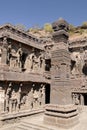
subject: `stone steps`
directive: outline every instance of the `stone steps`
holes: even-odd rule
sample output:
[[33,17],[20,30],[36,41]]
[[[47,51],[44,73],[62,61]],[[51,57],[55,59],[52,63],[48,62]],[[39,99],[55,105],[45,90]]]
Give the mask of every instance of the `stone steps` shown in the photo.
[[23,122],[18,126],[17,125],[16,130],[54,130],[52,129],[47,127],[40,124],[36,125],[38,124],[29,123],[27,122]]

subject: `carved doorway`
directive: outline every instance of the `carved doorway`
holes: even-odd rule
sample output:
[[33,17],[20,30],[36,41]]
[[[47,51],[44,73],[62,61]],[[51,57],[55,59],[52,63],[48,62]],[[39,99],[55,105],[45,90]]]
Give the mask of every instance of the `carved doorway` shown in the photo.
[[87,63],[85,63],[82,70],[83,74],[87,76]]
[[84,105],[87,105],[87,94],[82,95],[84,96]]
[[50,84],[47,84],[45,90],[45,104],[49,104],[50,102]]

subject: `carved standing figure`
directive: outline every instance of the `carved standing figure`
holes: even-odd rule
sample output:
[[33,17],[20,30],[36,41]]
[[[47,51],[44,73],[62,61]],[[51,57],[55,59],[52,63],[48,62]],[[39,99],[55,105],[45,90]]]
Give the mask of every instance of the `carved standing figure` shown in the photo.
[[42,85],[42,105],[45,105],[45,85]]
[[17,108],[19,112],[21,101],[21,88],[20,86],[17,96]]
[[17,58],[17,63],[20,68],[22,67],[22,63],[21,58],[23,53],[22,48],[19,48],[16,54]]
[[10,85],[7,89],[7,91],[5,97],[5,105],[6,103],[5,107],[6,105],[6,111],[9,111],[9,104],[10,96],[11,88]]
[[33,88],[31,88],[30,92],[29,92],[27,97],[28,99],[28,105],[29,109],[32,109],[33,107],[33,100],[34,102],[33,94],[33,90],[34,92]]
[[41,88],[39,89],[38,98],[39,106],[43,105],[42,104],[42,89]]
[[34,71],[37,71],[39,68],[39,57],[38,57],[35,55],[34,54],[33,61],[33,67]]
[[79,52],[75,52],[77,53],[73,53],[71,57],[72,61],[75,61],[75,63],[72,69],[72,74],[77,74],[81,75],[82,71],[83,63],[83,59],[80,54]]
[[39,67],[42,72],[45,70],[45,62],[44,55],[42,54],[40,54],[39,59]]
[[12,50],[11,45],[9,45],[7,49],[7,61],[10,66],[10,59],[12,55],[11,52],[11,48]]
[[15,91],[13,89],[11,96],[10,101],[11,99],[11,112],[16,111],[17,103],[17,95]]
[[34,90],[34,95],[33,93],[34,101],[34,107],[37,108],[38,106],[38,96],[39,98],[38,91],[36,90]]
[[5,105],[6,103],[5,107],[6,106],[5,110],[8,111],[9,111],[10,105],[10,100],[9,102],[10,98],[11,88],[12,84],[10,83],[8,88],[7,89],[5,97]]

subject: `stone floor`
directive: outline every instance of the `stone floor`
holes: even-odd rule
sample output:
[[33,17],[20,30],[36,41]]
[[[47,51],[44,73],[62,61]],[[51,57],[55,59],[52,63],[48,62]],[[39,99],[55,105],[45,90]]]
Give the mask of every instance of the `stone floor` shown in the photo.
[[[68,129],[65,129],[49,125],[47,125],[43,123],[43,119],[44,115],[43,114],[40,114],[31,116],[28,117],[22,118],[20,122],[8,124],[4,126],[1,128],[0,129],[1,130],[11,130],[9,129],[14,130],[66,130]],[[79,117],[79,124],[78,124],[75,126],[69,129],[68,130],[87,130],[87,108],[86,106],[80,114]]]

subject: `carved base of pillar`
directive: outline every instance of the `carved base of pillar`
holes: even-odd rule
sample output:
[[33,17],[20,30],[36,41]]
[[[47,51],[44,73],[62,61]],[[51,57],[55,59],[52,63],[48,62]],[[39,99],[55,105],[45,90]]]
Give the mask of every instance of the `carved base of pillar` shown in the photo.
[[70,128],[77,124],[78,124],[79,120],[78,121],[78,116],[77,107],[74,105],[64,105],[66,106],[62,105],[62,106],[50,104],[51,105],[47,105],[45,110],[44,123],[48,124],[53,125],[64,128]]

